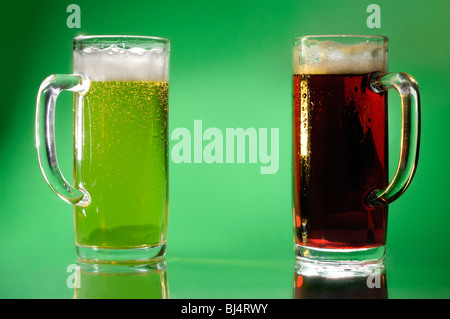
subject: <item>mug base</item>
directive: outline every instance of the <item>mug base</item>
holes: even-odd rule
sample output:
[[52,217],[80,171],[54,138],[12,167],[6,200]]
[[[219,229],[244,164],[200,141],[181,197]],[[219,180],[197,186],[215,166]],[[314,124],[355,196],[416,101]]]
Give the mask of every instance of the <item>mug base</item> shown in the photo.
[[166,243],[160,245],[135,248],[112,249],[108,248],[101,248],[94,246],[84,246],[76,244],[76,251],[79,258],[84,261],[99,262],[111,263],[118,262],[140,262],[157,261],[163,259],[166,251]]
[[296,244],[295,245],[295,254],[297,260],[313,263],[334,266],[341,266],[349,269],[353,268],[358,269],[366,265],[376,264],[384,261],[386,249],[384,245],[374,247],[357,249],[334,249],[320,248]]

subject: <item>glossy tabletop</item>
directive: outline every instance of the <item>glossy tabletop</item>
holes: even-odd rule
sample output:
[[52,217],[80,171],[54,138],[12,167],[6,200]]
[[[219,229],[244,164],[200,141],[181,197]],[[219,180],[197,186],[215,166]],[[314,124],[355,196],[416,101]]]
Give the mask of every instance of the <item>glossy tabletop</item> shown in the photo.
[[[162,298],[273,298],[280,299],[325,297],[450,298],[450,241],[449,237],[450,211],[448,203],[450,119],[448,39],[450,2],[446,0],[421,1],[417,0],[377,0],[381,13],[381,28],[370,28],[368,6],[371,2],[326,0],[322,1],[299,0],[275,1],[232,0],[225,3],[207,0],[185,1],[76,1],[81,11],[81,26],[71,28],[72,12],[68,2],[56,1],[8,1],[2,6],[6,16],[0,20],[2,34],[2,90],[0,143],[0,298]],[[169,158],[169,213],[166,267],[120,270],[97,271],[95,266],[77,268],[74,233],[73,208],[59,199],[46,184],[39,170],[34,133],[37,91],[42,81],[51,74],[72,72],[72,41],[77,35],[120,34],[158,36],[171,39],[171,51],[169,93],[169,136],[179,126],[193,132],[194,120],[202,120],[203,129],[216,128],[224,132],[228,128],[279,128],[279,166],[275,174],[261,174],[262,161],[239,163],[176,163]],[[368,278],[328,279],[296,273],[293,245],[291,182],[292,114],[292,40],[297,37],[316,34],[356,34],[383,35],[389,38],[389,71],[410,73],[418,81],[422,103],[422,133],[418,170],[406,194],[389,206],[385,272],[379,275],[380,288],[367,286]],[[62,173],[71,182],[73,159],[73,95],[67,92],[60,95],[56,112],[56,139],[58,160]],[[400,145],[400,103],[397,93],[389,94],[389,172],[391,177],[396,169]],[[377,276],[369,279],[375,286]]]
[[90,298],[101,299],[105,298],[184,299],[273,299],[360,298],[405,299],[450,298],[450,278],[446,264],[435,264],[408,260],[407,256],[399,258],[388,255],[383,269],[370,271],[364,276],[336,276],[331,273],[327,276],[300,270],[301,265],[292,258],[259,260],[252,259],[168,257],[157,264],[110,265],[78,262],[76,258],[52,256],[53,262],[44,258],[33,260],[25,258],[19,263],[12,262],[1,264],[2,280],[0,298],[34,298],[79,299]]

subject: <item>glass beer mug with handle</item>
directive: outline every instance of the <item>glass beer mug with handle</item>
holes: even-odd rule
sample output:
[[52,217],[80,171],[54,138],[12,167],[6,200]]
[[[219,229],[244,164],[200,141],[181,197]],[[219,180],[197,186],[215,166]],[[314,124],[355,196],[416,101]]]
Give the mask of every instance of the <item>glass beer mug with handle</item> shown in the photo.
[[[49,186],[63,200],[74,205],[75,236],[77,255],[83,259],[104,261],[127,260],[149,260],[163,257],[166,249],[168,202],[167,137],[169,45],[168,39],[140,36],[82,36],[74,39],[73,56],[74,73],[70,75],[58,74],[49,76],[40,87],[37,100],[36,125],[36,139],[39,161],[42,173]],[[56,159],[54,130],[56,100],[61,90],[74,91],[74,144],[73,164],[74,183],[72,187],[62,175]]]
[[[410,75],[403,73],[387,73],[388,49],[388,38],[380,36],[337,35],[333,36],[307,36],[294,39],[293,54],[294,60],[293,95],[293,213],[295,252],[298,259],[320,263],[354,265],[380,262],[385,256],[387,213],[387,206],[399,197],[409,185],[417,167],[420,135],[420,103],[417,83]],[[402,117],[400,158],[397,170],[390,182],[388,177],[387,90],[394,88],[400,93]]]

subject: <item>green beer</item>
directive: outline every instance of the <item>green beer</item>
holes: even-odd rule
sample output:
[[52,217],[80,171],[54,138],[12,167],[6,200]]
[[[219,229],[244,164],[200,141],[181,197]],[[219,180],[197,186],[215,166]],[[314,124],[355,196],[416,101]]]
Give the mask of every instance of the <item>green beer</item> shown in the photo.
[[167,232],[167,213],[168,209],[167,196],[167,129],[168,83],[161,81],[91,81],[89,90],[84,96],[76,97],[75,106],[74,180],[75,187],[89,191],[91,202],[87,207],[74,206],[76,240],[77,246],[117,249],[151,247],[165,244]]
[[[167,132],[170,41],[163,38],[143,36],[106,36],[80,36],[73,39],[73,74],[54,74],[47,77],[42,83],[38,91],[36,107],[35,138],[40,169],[47,184],[61,199],[74,206],[74,218],[76,249],[78,257],[83,261],[104,263],[160,261],[166,252],[168,212],[168,183]],[[55,129],[55,110],[57,98],[61,91],[74,91],[74,129],[73,186],[65,179],[60,170],[56,156]]]

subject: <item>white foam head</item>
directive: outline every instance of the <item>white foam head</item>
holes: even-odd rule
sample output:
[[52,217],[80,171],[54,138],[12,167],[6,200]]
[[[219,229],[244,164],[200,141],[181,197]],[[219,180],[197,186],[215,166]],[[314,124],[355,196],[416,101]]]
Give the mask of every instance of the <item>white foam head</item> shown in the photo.
[[125,49],[116,45],[112,45],[106,48],[88,47],[81,49],[74,49],[73,63],[74,73],[84,74],[89,79],[94,81],[168,81],[169,73],[169,52],[162,47],[157,47],[150,49],[138,48]]
[[306,45],[299,45],[294,48],[294,74],[364,74],[377,71],[383,72],[387,72],[387,53],[384,45],[373,42],[364,42],[353,44],[343,44],[333,41],[311,41]]

